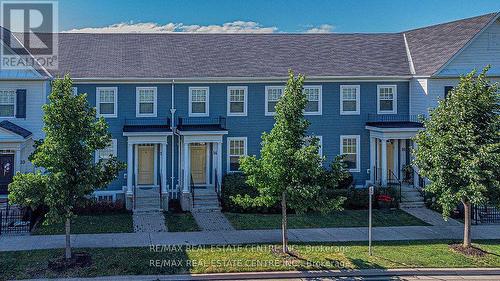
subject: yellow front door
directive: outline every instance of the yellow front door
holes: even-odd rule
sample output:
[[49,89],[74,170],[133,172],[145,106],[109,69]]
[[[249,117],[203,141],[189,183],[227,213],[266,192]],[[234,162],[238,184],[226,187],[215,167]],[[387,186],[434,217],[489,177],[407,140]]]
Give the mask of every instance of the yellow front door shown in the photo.
[[138,146],[138,185],[154,185],[154,146]]
[[192,144],[191,147],[191,174],[194,185],[205,185],[206,183],[206,144]]

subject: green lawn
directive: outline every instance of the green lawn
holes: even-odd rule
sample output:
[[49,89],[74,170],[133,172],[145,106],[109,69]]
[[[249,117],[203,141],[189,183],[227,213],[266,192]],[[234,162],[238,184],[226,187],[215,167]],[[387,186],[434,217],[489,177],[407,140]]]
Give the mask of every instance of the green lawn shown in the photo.
[[169,232],[182,232],[197,231],[201,231],[197,224],[191,213],[187,212],[179,213],[165,212],[165,221],[167,228]]
[[[75,218],[71,225],[71,233],[74,234],[103,233],[110,233],[133,232],[133,221],[131,213],[118,213],[116,214],[81,215]],[[57,224],[45,225],[39,224],[37,228],[33,231],[32,235],[41,235],[64,234],[64,224],[59,223]]]
[[81,269],[73,269],[58,273],[47,269],[48,260],[63,255],[63,250],[44,250],[0,253],[0,279],[71,277],[84,277],[108,275],[204,273],[227,272],[262,271],[337,269],[394,268],[449,267],[463,268],[490,267],[500,267],[500,240],[488,240],[484,241],[475,241],[479,247],[488,252],[486,256],[479,258],[468,257],[450,250],[448,245],[452,241],[404,241],[374,242],[373,257],[368,256],[366,243],[337,243],[291,244],[290,248],[298,258],[284,257],[270,250],[275,245],[215,246],[183,248],[157,248],[161,251],[151,251],[150,247],[139,248],[77,249],[91,253],[93,261],[92,267]]
[[[339,227],[361,227],[368,226],[368,210],[346,210],[324,215],[316,213],[300,214],[290,214],[288,217],[288,228],[316,228]],[[225,215],[231,223],[237,229],[277,229],[281,227],[281,214],[258,214],[236,213],[225,213]],[[373,212],[373,226],[420,226],[428,224],[413,216],[401,210],[379,210],[375,209]]]

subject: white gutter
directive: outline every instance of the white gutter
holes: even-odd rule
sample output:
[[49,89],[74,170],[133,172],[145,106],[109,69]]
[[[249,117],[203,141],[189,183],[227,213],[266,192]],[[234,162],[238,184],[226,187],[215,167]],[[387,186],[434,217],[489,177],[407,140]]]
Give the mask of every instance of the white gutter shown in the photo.
[[174,177],[175,179],[174,172],[174,154],[175,150],[174,143],[174,138],[176,134],[175,125],[175,111],[176,113],[175,104],[175,100],[174,95],[175,97],[175,88],[174,84],[176,80],[172,79],[171,90],[171,107],[170,111],[171,115],[171,128],[172,132],[171,153],[171,187],[172,191],[175,188],[174,183]]

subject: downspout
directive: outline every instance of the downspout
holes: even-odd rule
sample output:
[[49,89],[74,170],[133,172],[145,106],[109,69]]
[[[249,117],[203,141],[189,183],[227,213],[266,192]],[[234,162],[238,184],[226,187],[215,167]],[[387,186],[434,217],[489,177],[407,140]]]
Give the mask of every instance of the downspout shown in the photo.
[[173,191],[175,187],[174,182],[175,177],[174,174],[174,161],[175,145],[174,136],[176,135],[175,118],[175,113],[176,111],[174,101],[175,103],[175,97],[174,99],[175,93],[175,85],[174,87],[175,80],[172,80],[171,89],[171,94],[172,92],[171,99],[171,107],[170,111],[171,115],[171,129],[173,134],[172,134],[171,155],[171,188]]

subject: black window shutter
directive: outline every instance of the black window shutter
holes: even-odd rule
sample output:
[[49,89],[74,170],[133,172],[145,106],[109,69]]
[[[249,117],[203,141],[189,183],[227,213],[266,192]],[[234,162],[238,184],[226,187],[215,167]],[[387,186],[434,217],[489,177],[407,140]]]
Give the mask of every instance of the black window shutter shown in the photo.
[[445,86],[444,89],[444,97],[445,99],[448,98],[450,92],[453,88],[453,86]]
[[16,118],[26,118],[26,93],[27,93],[26,89],[18,89],[16,92]]

